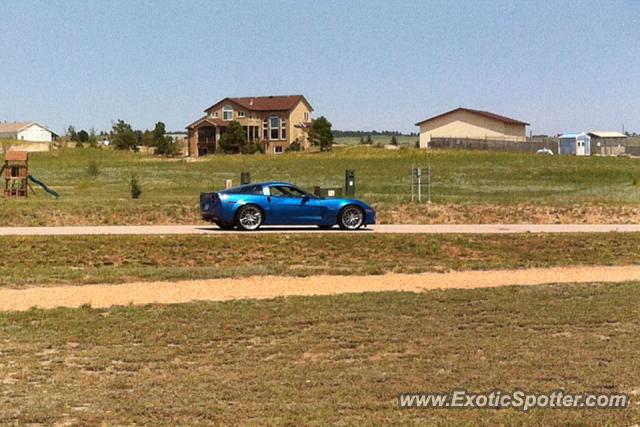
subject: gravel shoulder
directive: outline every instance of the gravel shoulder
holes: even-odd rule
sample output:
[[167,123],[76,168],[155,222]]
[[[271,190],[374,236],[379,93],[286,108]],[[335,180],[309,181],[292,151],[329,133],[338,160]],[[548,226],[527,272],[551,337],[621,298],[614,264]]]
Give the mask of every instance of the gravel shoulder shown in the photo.
[[241,299],[266,299],[291,296],[331,295],[351,293],[397,291],[406,292],[422,292],[435,289],[460,289],[483,288],[516,285],[567,284],[572,283],[610,283],[640,280],[640,266],[599,267],[571,267],[476,271],[463,271],[440,273],[372,275],[366,276],[331,276],[325,275],[305,277],[255,276],[245,278],[163,282],[135,282],[124,284],[102,284],[81,286],[35,287],[24,289],[0,289],[0,311],[23,311],[35,307],[46,309],[61,307],[78,307],[85,304],[102,308],[117,305],[161,303],[160,304],[182,303],[194,301],[223,301]]
[[[257,235],[264,234],[342,234],[346,233],[419,234],[501,234],[528,233],[581,233],[640,232],[640,224],[377,224],[355,231],[348,231],[340,230],[336,227],[329,230],[321,230],[314,226],[276,226],[262,227],[259,231],[251,232]],[[222,230],[214,225],[136,225],[84,226],[0,227],[0,236],[49,236],[72,235],[172,235],[211,234],[215,235],[234,234],[245,234],[249,232],[236,230]]]

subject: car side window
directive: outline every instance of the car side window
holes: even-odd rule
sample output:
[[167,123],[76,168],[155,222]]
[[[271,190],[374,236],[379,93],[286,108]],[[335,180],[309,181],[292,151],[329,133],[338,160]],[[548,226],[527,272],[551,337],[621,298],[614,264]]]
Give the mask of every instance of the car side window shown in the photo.
[[270,189],[271,196],[276,197],[302,198],[306,195],[299,190],[295,188],[286,186],[271,186]]
[[261,185],[254,185],[252,186],[246,186],[242,188],[240,192],[243,194],[262,195],[264,195],[263,190]]

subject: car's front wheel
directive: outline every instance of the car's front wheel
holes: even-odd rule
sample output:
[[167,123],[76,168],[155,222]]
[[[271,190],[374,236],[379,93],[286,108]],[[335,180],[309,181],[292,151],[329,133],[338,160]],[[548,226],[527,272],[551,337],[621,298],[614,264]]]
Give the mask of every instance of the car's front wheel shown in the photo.
[[264,220],[264,215],[260,208],[254,205],[247,205],[240,208],[237,215],[236,223],[239,228],[243,230],[249,231],[253,231],[258,229],[262,224]]
[[364,223],[365,215],[364,217],[364,212],[359,206],[349,205],[342,209],[339,215],[338,224],[341,229],[352,230],[356,230],[360,228]]

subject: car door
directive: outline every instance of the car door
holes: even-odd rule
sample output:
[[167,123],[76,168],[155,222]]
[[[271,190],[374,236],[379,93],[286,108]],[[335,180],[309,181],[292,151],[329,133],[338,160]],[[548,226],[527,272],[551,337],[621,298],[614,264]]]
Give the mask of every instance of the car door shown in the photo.
[[303,198],[290,190],[290,187],[283,185],[273,185],[269,187],[269,194],[270,213],[271,219],[270,223],[282,225],[291,225],[302,224],[301,217],[301,205]]
[[316,198],[311,196],[308,196],[302,199],[300,207],[300,219],[301,223],[308,224],[316,224],[321,223],[324,217],[327,208],[323,199]]

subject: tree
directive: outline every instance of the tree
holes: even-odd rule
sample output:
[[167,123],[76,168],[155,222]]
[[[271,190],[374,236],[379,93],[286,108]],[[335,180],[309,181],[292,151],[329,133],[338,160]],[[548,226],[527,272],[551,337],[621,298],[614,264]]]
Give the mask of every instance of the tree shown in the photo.
[[122,120],[118,120],[117,122],[113,123],[112,127],[111,136],[111,141],[115,149],[125,150],[136,149],[137,138],[136,134],[130,125]]
[[77,134],[77,141],[84,143],[89,141],[89,134],[84,130],[80,130]]
[[88,141],[90,149],[91,148],[97,148],[98,146],[98,139],[96,135],[96,132],[94,128],[91,128],[89,131]]
[[177,144],[175,144],[172,138],[166,135],[166,128],[164,122],[157,122],[154,129],[151,133],[152,140],[152,144],[156,147],[155,153],[159,155],[173,156],[178,154],[178,149]]
[[367,135],[366,142],[367,145],[372,145],[373,143],[373,141],[371,135]]
[[320,147],[320,151],[330,151],[333,143],[333,135],[331,131],[332,124],[323,116],[322,116],[317,119],[313,120],[308,136],[311,143]]
[[363,136],[360,136],[359,143],[360,144],[362,145],[365,144],[365,141]]
[[70,125],[67,129],[66,134],[70,141],[78,141],[77,133],[74,126]]
[[241,152],[246,144],[245,133],[240,123],[234,120],[229,122],[226,129],[220,138],[219,142],[220,146],[225,153],[237,153]]
[[152,138],[153,142],[158,143],[163,139],[165,138],[166,134],[166,127],[164,123],[162,122],[157,122],[152,132]]
[[398,143],[397,139],[395,135],[394,134],[391,138],[390,144],[396,146],[398,145]]

